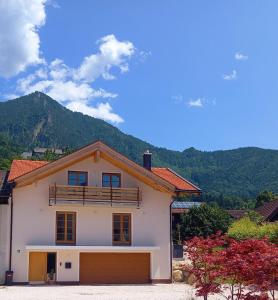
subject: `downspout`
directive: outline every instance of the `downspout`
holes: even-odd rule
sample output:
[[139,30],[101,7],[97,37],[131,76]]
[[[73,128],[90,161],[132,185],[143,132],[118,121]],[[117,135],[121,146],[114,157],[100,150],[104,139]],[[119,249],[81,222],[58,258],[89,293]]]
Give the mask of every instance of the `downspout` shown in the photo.
[[13,192],[14,184],[12,184],[11,189],[11,199],[10,216],[10,233],[9,250],[9,271],[12,271],[12,248],[13,232]]
[[174,197],[172,197],[172,200],[169,207],[170,215],[170,277],[171,275],[170,279],[172,283],[173,281],[173,245],[172,228],[172,205],[174,201]]

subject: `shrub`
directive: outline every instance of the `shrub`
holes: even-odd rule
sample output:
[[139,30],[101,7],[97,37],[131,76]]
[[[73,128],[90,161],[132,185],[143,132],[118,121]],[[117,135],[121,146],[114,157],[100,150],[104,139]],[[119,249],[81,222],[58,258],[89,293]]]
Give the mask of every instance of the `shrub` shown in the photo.
[[247,215],[250,219],[252,221],[258,224],[263,222],[264,219],[262,215],[253,210],[249,210],[247,213]]
[[278,243],[278,222],[273,223],[269,223],[257,224],[256,222],[252,221],[251,221],[249,217],[244,217],[239,220],[235,221],[230,227],[228,231],[228,236],[238,240],[242,240],[251,239],[249,238],[257,239],[268,238],[271,242]]
[[238,240],[242,240],[252,238],[258,238],[258,226],[255,222],[251,221],[249,217],[244,217],[239,220],[235,221],[230,227],[228,231],[228,235],[233,238]]
[[278,222],[274,222],[272,223],[266,223],[259,227],[260,229],[260,233],[261,237],[266,237],[272,242],[276,244],[278,244]]
[[182,217],[181,226],[181,236],[183,240],[189,239],[195,236],[201,236],[206,237],[215,234],[219,231],[226,233],[229,227],[230,223],[230,218],[227,212],[223,210],[218,207],[205,205],[201,205],[200,207],[194,207],[190,209],[188,213],[187,213]]

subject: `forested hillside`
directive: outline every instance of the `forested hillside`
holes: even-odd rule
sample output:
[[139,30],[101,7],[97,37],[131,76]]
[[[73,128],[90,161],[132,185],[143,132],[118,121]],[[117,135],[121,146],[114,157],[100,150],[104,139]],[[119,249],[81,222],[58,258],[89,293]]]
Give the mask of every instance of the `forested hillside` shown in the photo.
[[278,193],[278,151],[250,147],[226,151],[203,152],[192,148],[187,149],[182,152],[169,150],[157,147],[134,137],[123,133],[115,127],[101,120],[86,116],[80,113],[70,111],[43,93],[36,92],[29,95],[5,102],[0,102],[0,168],[7,168],[11,159],[19,154],[24,150],[29,150],[36,146],[64,148],[74,149],[99,139],[126,155],[136,162],[141,163],[143,152],[148,148],[153,154],[153,165],[158,166],[166,166],[172,168],[201,187],[204,191],[204,198],[209,201],[215,201],[225,207],[240,207],[253,204],[252,200],[248,205],[248,199],[254,199],[261,190],[270,190]]
[[19,157],[20,154],[22,149],[21,147],[17,145],[17,147],[12,141],[12,140],[5,135],[4,134],[0,134],[0,170],[5,170],[9,168],[10,166],[11,160],[14,158]]

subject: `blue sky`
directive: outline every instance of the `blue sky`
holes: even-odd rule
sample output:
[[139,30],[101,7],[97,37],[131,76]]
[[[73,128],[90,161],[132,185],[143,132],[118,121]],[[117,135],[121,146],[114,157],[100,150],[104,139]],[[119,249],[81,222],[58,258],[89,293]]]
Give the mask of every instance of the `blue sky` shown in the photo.
[[0,2],[0,13],[5,17],[0,19],[0,99],[8,99],[37,90],[45,92],[69,108],[104,119],[125,132],[159,146],[180,150],[191,147],[203,150],[229,149],[248,146],[278,149],[278,75],[278,5],[278,1],[239,1],[157,0],[123,1],[61,0],[53,1],[33,0],[23,1],[13,0],[8,3]]

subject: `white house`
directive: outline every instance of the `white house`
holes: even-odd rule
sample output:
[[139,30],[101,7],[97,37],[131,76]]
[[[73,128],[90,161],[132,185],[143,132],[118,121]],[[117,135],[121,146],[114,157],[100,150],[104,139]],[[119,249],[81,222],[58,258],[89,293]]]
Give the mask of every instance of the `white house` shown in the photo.
[[7,180],[11,189],[6,201],[2,201],[0,207],[0,281],[5,281],[5,271],[13,272],[13,283],[42,283],[51,278],[60,283],[78,283],[83,284],[106,283],[126,283],[171,282],[171,204],[177,193],[200,193],[198,188],[168,168],[151,168],[151,153],[144,153],[144,166],[140,166],[101,142],[97,141],[51,163],[40,161],[14,160]]

